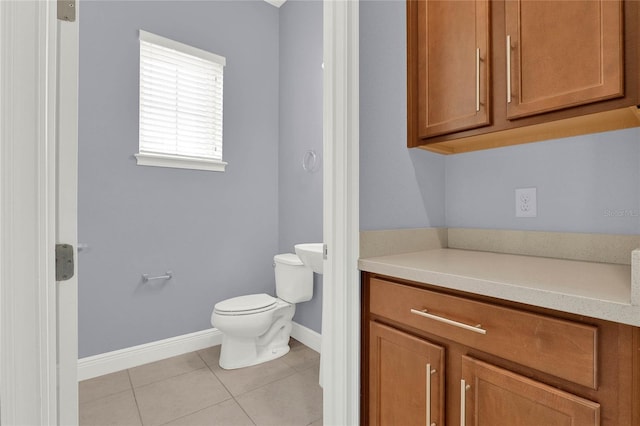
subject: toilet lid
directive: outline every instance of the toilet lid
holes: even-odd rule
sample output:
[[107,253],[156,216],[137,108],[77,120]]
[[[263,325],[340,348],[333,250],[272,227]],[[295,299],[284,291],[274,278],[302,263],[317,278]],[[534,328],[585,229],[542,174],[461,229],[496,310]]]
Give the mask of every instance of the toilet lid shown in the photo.
[[259,310],[262,311],[270,309],[276,305],[277,299],[267,294],[253,294],[242,296],[229,299],[219,302],[214,306],[214,310],[219,313],[248,313],[248,311],[255,311]]

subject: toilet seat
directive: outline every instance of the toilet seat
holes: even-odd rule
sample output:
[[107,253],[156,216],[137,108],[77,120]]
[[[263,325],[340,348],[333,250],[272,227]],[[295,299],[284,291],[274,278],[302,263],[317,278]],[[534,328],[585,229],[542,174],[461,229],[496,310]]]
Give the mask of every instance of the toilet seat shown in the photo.
[[276,308],[277,303],[277,299],[267,294],[262,293],[260,294],[252,294],[228,299],[217,303],[214,307],[214,313],[221,315],[231,315],[235,316],[244,315],[250,315],[263,312],[266,312]]

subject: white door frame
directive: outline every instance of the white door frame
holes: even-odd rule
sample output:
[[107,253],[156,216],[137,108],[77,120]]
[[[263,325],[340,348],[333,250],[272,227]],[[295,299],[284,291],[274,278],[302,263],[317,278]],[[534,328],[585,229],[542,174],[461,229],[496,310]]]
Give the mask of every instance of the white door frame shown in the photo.
[[0,1],[0,279],[0,421],[3,425],[22,424],[36,425],[57,424],[56,307],[56,290],[54,256],[55,245],[56,131],[56,60],[57,30],[55,1],[19,1]]
[[[75,12],[76,18],[74,22],[58,20],[58,42],[57,143],[56,227],[56,242],[60,244],[71,244],[74,248],[74,256],[77,261],[77,208],[78,162],[77,158],[78,148],[78,89],[80,0],[75,2]],[[78,414],[78,278],[76,261],[74,267],[74,274],[71,279],[57,283],[57,350],[58,372],[58,425],[79,425]]]
[[324,403],[323,420],[326,425],[359,425],[360,355],[360,277],[357,265],[359,254],[359,2],[355,0],[325,0],[323,26],[324,71],[323,144],[324,173],[323,190],[323,238],[328,248],[328,255],[324,265],[323,286],[323,301],[325,305],[322,328],[323,332],[323,354],[326,370],[323,374]]
[[77,371],[77,277],[58,284],[55,280],[55,243],[76,244],[77,236],[77,108],[78,24],[57,20],[57,4],[55,0],[18,1],[0,1],[0,333],[0,424],[25,424],[33,425],[78,424]]
[[[64,372],[59,382],[57,377],[56,326],[58,321],[74,321],[63,315],[57,319],[54,268],[54,250],[57,226],[73,239],[74,229],[56,222],[56,179],[67,180],[71,175],[56,172],[56,57],[57,42],[56,1],[0,1],[0,372],[0,424],[59,424],[66,418],[64,412],[58,413],[57,386],[76,380]],[[360,323],[358,255],[359,244],[358,95],[359,78],[358,21],[359,5],[357,0],[324,0],[324,162],[324,240],[328,247],[328,256],[325,266],[325,303],[329,304],[328,314],[322,319],[325,332],[324,354],[328,359],[328,368],[325,374],[324,420],[326,424],[355,425],[359,424],[359,331]],[[73,151],[61,150],[60,156],[69,159]],[[60,351],[60,357],[68,356],[69,351]]]

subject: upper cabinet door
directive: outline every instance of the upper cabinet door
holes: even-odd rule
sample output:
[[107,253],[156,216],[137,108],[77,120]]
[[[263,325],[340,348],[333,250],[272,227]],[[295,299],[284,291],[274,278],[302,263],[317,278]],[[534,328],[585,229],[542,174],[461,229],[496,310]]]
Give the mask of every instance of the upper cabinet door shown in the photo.
[[507,119],[513,119],[617,97],[624,96],[623,37],[623,25],[622,2],[618,0],[583,0],[565,1],[507,0],[505,5],[506,23],[506,38],[504,46],[507,62]]
[[[417,137],[421,139],[441,134],[474,128],[490,124],[490,95],[489,0],[463,1],[427,1],[407,1],[410,28],[408,33],[411,37],[411,25],[415,25],[415,40],[408,40],[410,47],[412,42],[416,44],[417,59],[409,55],[409,69],[417,69],[417,103],[418,110]],[[417,21],[411,22],[414,12],[417,16]],[[412,61],[417,60],[417,67],[412,67]]]

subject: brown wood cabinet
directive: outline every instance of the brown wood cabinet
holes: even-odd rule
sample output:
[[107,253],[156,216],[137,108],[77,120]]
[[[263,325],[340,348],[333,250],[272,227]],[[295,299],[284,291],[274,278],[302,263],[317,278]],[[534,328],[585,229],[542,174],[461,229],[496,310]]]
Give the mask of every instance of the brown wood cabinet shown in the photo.
[[554,1],[508,0],[505,4],[506,41],[505,54],[507,62],[507,119],[513,119],[622,96],[624,92],[623,48],[623,18],[622,0]]
[[479,0],[477,1],[433,1],[416,3],[418,17],[417,26],[418,63],[417,90],[419,137],[424,138],[445,133],[479,127],[490,124],[488,103],[489,73],[489,0]]
[[370,357],[371,384],[370,391],[370,425],[385,425],[396,424],[406,426],[440,424],[444,416],[444,348],[389,327],[374,322],[370,328],[370,340],[371,344]]
[[423,148],[442,153],[455,153],[640,125],[640,55],[638,51],[640,36],[640,2],[633,0],[548,0],[407,0],[407,66],[408,146]]
[[545,426],[568,425],[637,426],[640,421],[640,331],[635,327],[447,290],[431,286],[369,273],[362,273],[362,425],[476,425]]
[[495,366],[464,355],[462,359],[461,399],[464,403],[461,409],[461,414],[468,425],[507,425],[512,426],[569,425],[594,426],[600,424],[600,405],[596,403]]

